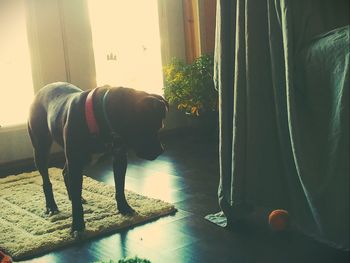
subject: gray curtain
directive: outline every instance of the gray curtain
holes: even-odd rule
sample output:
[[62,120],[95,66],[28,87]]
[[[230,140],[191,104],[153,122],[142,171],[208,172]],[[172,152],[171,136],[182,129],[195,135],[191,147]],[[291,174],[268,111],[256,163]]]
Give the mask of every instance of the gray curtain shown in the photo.
[[324,1],[320,0],[231,0],[220,0],[217,5],[216,46],[215,51],[215,83],[219,93],[220,117],[220,168],[219,203],[230,225],[260,208],[273,209],[283,208],[289,211],[294,225],[306,233],[341,248],[349,249],[349,103],[348,99],[349,81],[349,27],[343,27],[349,24],[349,0]]

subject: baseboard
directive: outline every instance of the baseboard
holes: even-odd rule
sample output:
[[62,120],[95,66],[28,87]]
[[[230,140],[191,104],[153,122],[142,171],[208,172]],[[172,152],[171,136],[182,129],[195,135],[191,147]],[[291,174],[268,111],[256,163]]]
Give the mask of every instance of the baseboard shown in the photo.
[[[35,164],[33,158],[26,158],[28,159],[23,159],[9,162],[1,164],[0,167],[0,177],[3,177],[9,175],[13,175],[25,172],[30,172],[36,170]],[[58,153],[53,153],[50,155],[49,162],[49,166],[63,167],[64,163],[64,159],[65,160],[63,152],[56,152]]]

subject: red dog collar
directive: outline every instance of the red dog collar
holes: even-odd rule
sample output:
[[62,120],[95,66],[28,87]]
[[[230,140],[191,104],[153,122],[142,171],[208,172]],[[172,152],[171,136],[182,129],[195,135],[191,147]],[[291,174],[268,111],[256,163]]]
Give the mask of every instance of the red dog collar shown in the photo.
[[99,132],[99,128],[97,123],[96,118],[94,111],[94,107],[93,100],[97,88],[91,90],[88,95],[85,104],[85,116],[89,132],[93,135],[97,135]]

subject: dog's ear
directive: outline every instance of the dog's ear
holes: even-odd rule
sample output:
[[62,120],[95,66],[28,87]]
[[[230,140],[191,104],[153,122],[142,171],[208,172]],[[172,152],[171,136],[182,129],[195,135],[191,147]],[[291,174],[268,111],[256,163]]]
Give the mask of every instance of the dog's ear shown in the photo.
[[169,104],[165,99],[165,98],[157,94],[152,94],[150,95],[158,99],[164,103],[166,107],[166,111],[169,111]]
[[152,94],[143,98],[140,102],[139,100],[138,106],[139,110],[144,111],[153,112],[151,113],[156,113],[160,114],[162,118],[165,118],[166,111],[168,111],[168,108],[169,106],[165,99],[158,95],[156,96]]

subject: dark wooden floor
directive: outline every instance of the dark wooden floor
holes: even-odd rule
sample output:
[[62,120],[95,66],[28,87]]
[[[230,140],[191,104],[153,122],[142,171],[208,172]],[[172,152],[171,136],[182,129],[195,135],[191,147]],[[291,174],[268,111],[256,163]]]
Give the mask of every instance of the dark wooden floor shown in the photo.
[[[172,203],[177,207],[178,211],[175,215],[164,217],[158,220],[102,238],[87,242],[33,259],[27,262],[93,262],[102,260],[117,259],[127,256],[137,256],[149,259],[153,262],[171,263],[204,262],[235,262],[239,263],[250,262],[288,262],[292,263],[309,262],[348,262],[348,253],[337,251],[294,233],[287,237],[278,236],[268,231],[257,231],[237,229],[232,230],[221,228],[207,221],[203,217],[208,214],[219,211],[217,200],[217,187],[219,182],[217,141],[211,137],[191,136],[180,136],[165,140],[166,152],[154,162],[144,161],[131,156],[127,174],[126,188],[148,196],[162,199]],[[98,180],[110,184],[114,183],[109,159],[87,168],[86,174]]]

